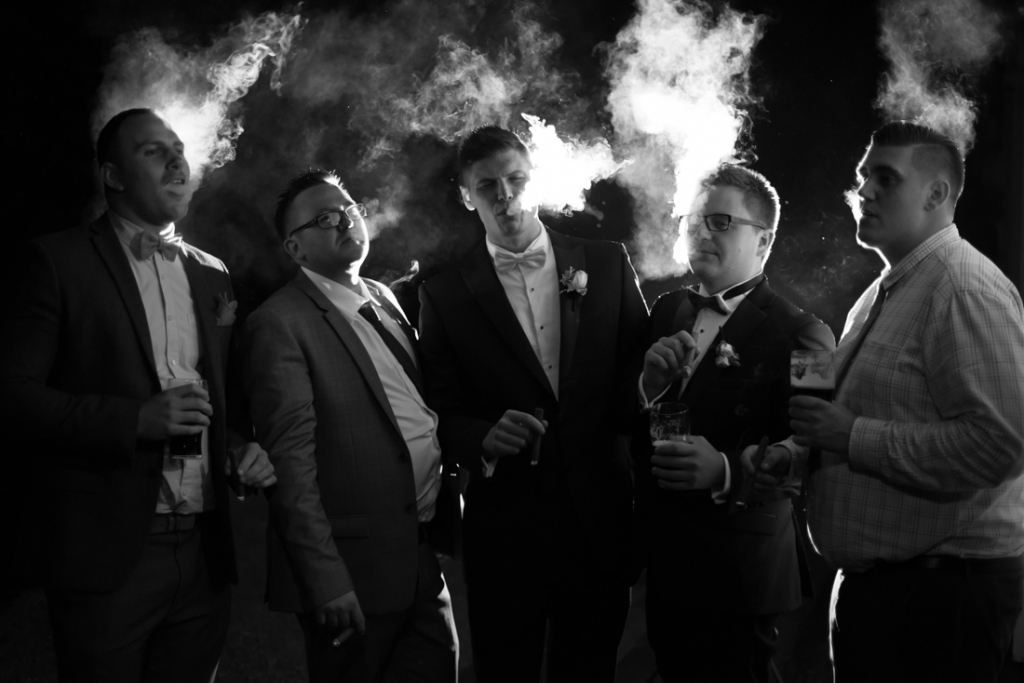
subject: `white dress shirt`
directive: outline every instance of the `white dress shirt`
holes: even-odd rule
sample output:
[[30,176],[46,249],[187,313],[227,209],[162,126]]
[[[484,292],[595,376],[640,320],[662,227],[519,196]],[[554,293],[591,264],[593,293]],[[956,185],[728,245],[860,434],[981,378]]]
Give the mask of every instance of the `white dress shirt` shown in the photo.
[[[740,304],[751,293],[752,289],[728,299],[721,298],[721,293],[750,281],[763,273],[759,272],[754,276],[743,282],[730,285],[715,293],[710,293],[702,282],[697,292],[704,297],[716,296],[720,304],[728,313],[722,314],[708,306],[698,311],[691,334],[697,346],[697,354],[692,365],[694,372],[683,379],[676,401],[682,396],[697,367],[702,363],[708,350],[720,331]],[[712,496],[718,504],[725,503],[731,488],[731,468],[725,455],[721,454],[725,467],[725,478],[722,490],[711,489]],[[665,388],[660,394],[649,401],[645,395],[643,388],[643,375],[639,380],[639,397],[644,410],[663,399],[671,386]]]
[[[441,451],[437,437],[438,416],[425,403],[415,385],[374,328],[358,312],[361,306],[368,301],[372,303],[385,327],[399,342],[415,363],[416,355],[405,333],[389,312],[381,306],[361,279],[358,284],[359,293],[303,267],[302,271],[322,291],[350,324],[371,358],[410,453],[416,491],[418,518],[421,523],[433,519],[436,500],[441,483],[440,474]],[[380,286],[381,290],[397,311],[402,310],[387,287]]]
[[[511,306],[542,367],[556,397],[559,389],[559,361],[561,334],[560,321],[559,283],[555,258],[547,231],[543,226],[540,235],[526,248],[525,252],[540,249],[546,254],[544,264],[538,268],[524,267],[518,264],[506,273],[496,272]],[[485,244],[493,262],[496,252],[512,253],[494,244],[488,238]]]
[[[201,377],[197,369],[200,359],[198,323],[183,262],[184,254],[180,251],[175,261],[168,261],[158,250],[146,260],[138,260],[129,246],[134,236],[142,231],[141,227],[110,211],[109,216],[136,280],[146,314],[157,374],[163,390],[169,388],[170,379],[197,379]],[[215,505],[212,478],[209,472],[208,430],[204,430],[202,437],[202,459],[173,459],[165,452],[156,510],[158,514],[174,513],[193,514],[213,509]],[[175,227],[171,223],[159,235],[166,239],[174,234]]]

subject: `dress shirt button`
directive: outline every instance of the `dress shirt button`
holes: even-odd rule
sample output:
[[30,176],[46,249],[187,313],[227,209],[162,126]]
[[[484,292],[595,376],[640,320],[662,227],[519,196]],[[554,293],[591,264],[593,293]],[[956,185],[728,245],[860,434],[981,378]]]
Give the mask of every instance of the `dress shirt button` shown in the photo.
[[409,514],[415,513],[416,511],[416,504],[414,503],[409,503],[404,507],[404,511]]
[[172,359],[171,364],[176,366],[177,365],[177,361]]

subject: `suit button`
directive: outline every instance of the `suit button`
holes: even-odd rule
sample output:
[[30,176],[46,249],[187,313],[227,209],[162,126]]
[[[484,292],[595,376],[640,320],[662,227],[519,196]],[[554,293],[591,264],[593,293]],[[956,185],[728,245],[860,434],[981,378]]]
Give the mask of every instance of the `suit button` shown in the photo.
[[409,459],[409,457],[407,453],[403,451],[399,453],[399,457],[400,461],[405,461]]
[[409,503],[404,507],[404,511],[409,514],[416,512],[416,504],[414,503]]

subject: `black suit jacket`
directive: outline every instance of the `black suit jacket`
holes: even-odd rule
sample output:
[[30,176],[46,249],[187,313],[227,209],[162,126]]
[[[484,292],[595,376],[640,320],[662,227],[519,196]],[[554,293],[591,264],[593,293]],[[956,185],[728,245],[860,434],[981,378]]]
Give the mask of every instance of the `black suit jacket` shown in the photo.
[[[91,223],[36,239],[29,245],[0,347],[0,403],[7,429],[26,437],[26,456],[34,464],[29,516],[39,523],[39,569],[43,583],[52,588],[101,592],[114,589],[126,579],[138,559],[155,510],[161,475],[164,441],[138,441],[136,431],[141,404],[160,390],[145,311],[135,278],[107,214]],[[202,375],[207,379],[214,413],[208,435],[217,512],[218,552],[211,560],[215,583],[236,578],[228,515],[227,480],[223,473],[227,441],[225,387],[226,364],[232,326],[217,324],[218,295],[233,299],[230,279],[222,262],[186,244],[181,253],[194,304],[198,328]]]
[[[632,510],[632,484],[628,454],[620,446],[618,435],[628,433],[635,381],[642,357],[647,310],[626,253],[620,244],[578,239],[549,231],[559,276],[571,267],[589,273],[586,296],[560,295],[561,333],[559,396],[555,395],[508,301],[482,241],[459,267],[439,274],[422,286],[420,328],[424,372],[430,404],[439,414],[442,451],[472,473],[465,497],[466,573],[470,575],[483,552],[481,540],[529,545],[535,533],[556,533],[545,525],[545,516],[560,506],[577,520],[596,566],[618,572],[624,568]],[[500,460],[492,478],[482,476],[482,440],[508,408],[532,414],[541,407],[549,426],[542,442],[539,465],[531,468],[529,450]]]
[[[650,471],[651,448],[646,417],[642,416],[633,448],[638,458],[638,509],[648,543],[647,552],[652,571],[671,572],[676,599],[690,602],[706,598],[712,608],[721,608],[743,613],[770,614],[794,609],[801,603],[800,538],[795,528],[790,500],[778,497],[750,510],[730,514],[728,504],[715,505],[708,491],[670,492],[657,487]],[[693,434],[702,436],[728,457],[732,476],[731,494],[735,498],[745,481],[738,456],[747,445],[757,444],[764,435],[773,443],[790,435],[788,411],[790,352],[795,349],[835,349],[834,338],[828,326],[771,291],[766,279],[750,292],[719,331],[679,400],[688,406]],[[684,289],[659,297],[652,311],[649,344],[683,329],[691,331],[696,315]],[[722,339],[732,345],[739,355],[739,366],[721,367],[715,363],[716,350]],[[663,400],[678,396],[678,384],[670,388]]]

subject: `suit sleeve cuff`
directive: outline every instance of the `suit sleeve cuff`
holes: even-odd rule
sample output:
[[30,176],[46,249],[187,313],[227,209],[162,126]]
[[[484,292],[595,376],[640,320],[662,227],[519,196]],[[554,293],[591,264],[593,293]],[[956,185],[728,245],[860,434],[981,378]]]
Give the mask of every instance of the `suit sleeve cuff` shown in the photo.
[[720,452],[724,464],[725,472],[725,476],[723,486],[720,490],[713,488],[711,490],[711,495],[713,500],[716,505],[724,504],[728,502],[728,498],[731,491],[731,468],[728,459],[725,454]]

